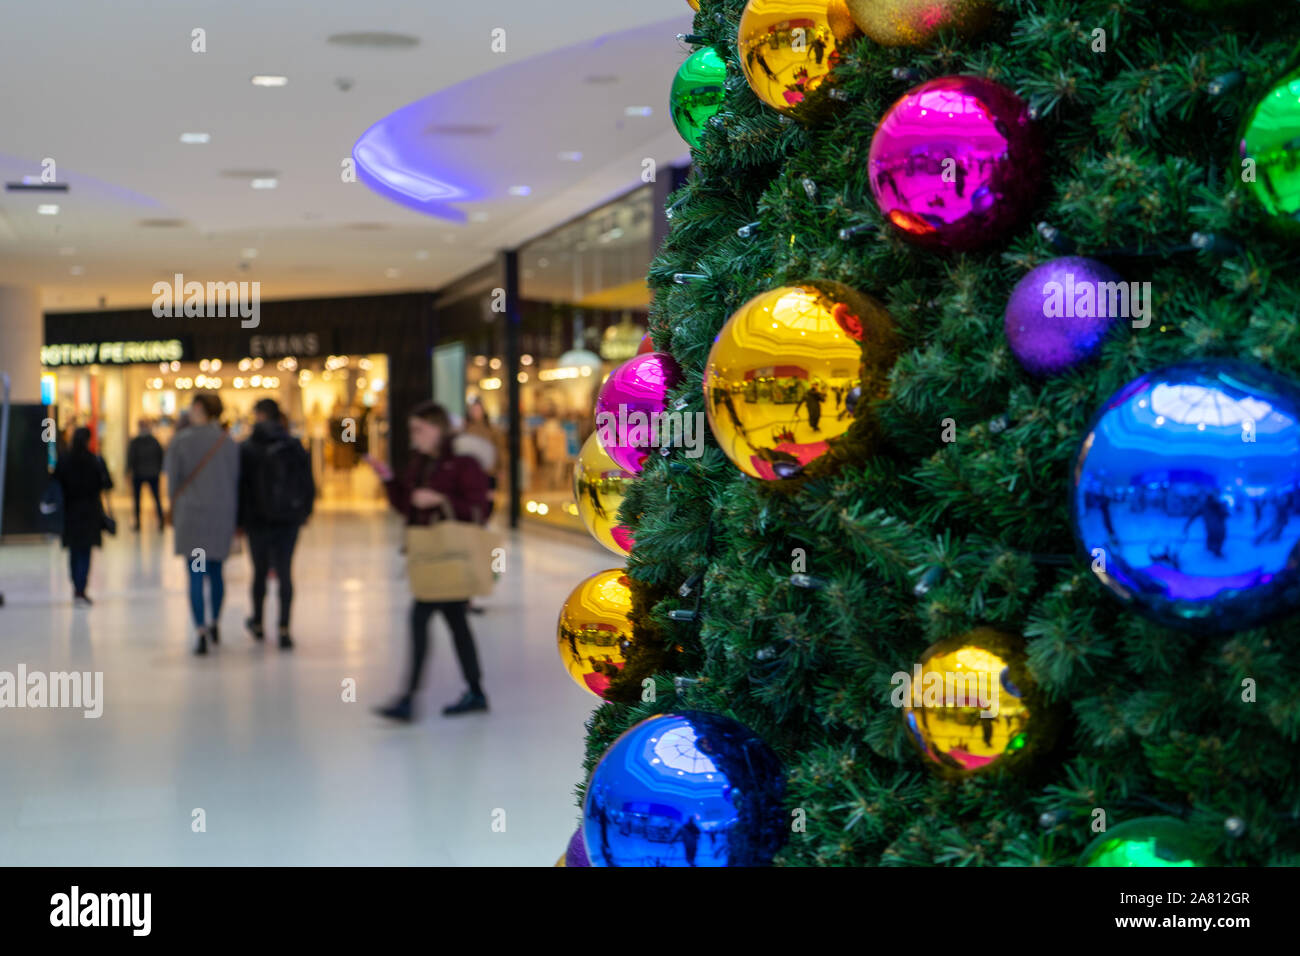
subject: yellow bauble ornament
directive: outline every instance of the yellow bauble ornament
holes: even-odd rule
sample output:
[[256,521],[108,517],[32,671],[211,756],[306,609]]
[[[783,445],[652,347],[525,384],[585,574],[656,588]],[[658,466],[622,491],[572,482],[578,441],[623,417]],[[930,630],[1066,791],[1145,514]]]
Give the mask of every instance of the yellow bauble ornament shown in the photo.
[[833,32],[841,44],[853,39],[861,35],[861,31],[857,26],[853,19],[846,0],[829,0],[827,14],[829,23]]
[[690,6],[694,11],[698,12],[700,8],[698,0],[686,0]]
[[988,628],[981,628],[929,647],[901,685],[896,682],[894,703],[903,707],[907,733],[932,768],[942,776],[958,779],[994,769],[1008,769],[1023,764],[1031,754],[1050,748],[1056,733],[1056,717],[1040,694],[1028,671],[1023,640]]
[[832,26],[828,8],[830,0],[749,0],[740,20],[737,45],[741,65],[749,85],[762,101],[785,114],[803,119],[821,98],[816,95],[841,57],[839,46],[842,41]]
[[618,522],[618,510],[631,482],[636,481],[636,476],[620,468],[608,455],[598,441],[597,433],[593,432],[586,440],[575,463],[573,476],[575,500],[579,516],[589,533],[609,550],[623,558],[630,553],[633,543],[633,531]]
[[929,43],[942,31],[954,31],[967,38],[989,26],[994,10],[993,0],[845,0],[856,25],[868,36],[879,45],[919,47]]
[[597,696],[604,697],[612,679],[624,665],[626,651],[634,637],[629,616],[632,609],[632,597],[625,569],[610,569],[591,576],[578,585],[566,600],[558,620],[557,641],[562,660],[571,677],[580,687]]
[[703,377],[708,422],[721,448],[742,471],[754,477],[773,480],[797,478],[806,466],[828,454],[832,443],[853,425],[859,405],[886,395],[888,371],[898,351],[892,319],[883,306],[871,297],[834,282],[814,281],[773,289],[750,300],[728,319],[711,348]]
[[566,854],[562,854],[557,861],[553,866],[556,867],[566,867]]

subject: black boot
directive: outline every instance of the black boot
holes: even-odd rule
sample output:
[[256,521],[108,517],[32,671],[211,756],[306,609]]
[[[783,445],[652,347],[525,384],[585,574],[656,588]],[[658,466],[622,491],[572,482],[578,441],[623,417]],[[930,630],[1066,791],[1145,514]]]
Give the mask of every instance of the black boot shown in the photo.
[[192,652],[197,656],[202,656],[208,654],[207,643],[207,634],[205,628],[199,628],[197,632],[197,636],[195,645]]
[[463,696],[455,703],[443,708],[443,716],[452,716],[461,714],[488,710],[488,703],[484,694],[480,691],[467,690]]
[[264,631],[261,621],[251,617],[246,620],[246,627],[250,633],[253,639],[260,642],[264,639]]
[[408,723],[414,719],[412,701],[410,696],[404,696],[398,698],[392,703],[384,707],[374,708],[373,712],[378,715],[394,721]]
[[292,650],[294,646],[287,627],[281,627],[279,631],[279,637],[278,642],[280,650]]
[[210,640],[213,646],[219,645],[219,627],[218,623],[214,621],[209,627],[207,632]]

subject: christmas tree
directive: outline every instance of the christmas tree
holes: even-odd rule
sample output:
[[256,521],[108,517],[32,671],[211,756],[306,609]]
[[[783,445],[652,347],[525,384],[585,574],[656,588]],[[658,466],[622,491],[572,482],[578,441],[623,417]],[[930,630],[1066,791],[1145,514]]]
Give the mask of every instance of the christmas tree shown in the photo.
[[[1292,381],[1300,379],[1300,273],[1294,238],[1300,181],[1300,84],[1295,75],[1300,6],[1167,0],[892,0],[702,0],[688,44],[725,63],[725,80],[699,125],[691,179],[670,201],[671,233],[651,269],[653,345],[681,368],[666,407],[712,419],[705,449],[650,453],[617,514],[636,537],[627,561],[632,641],[588,725],[587,775],[621,733],[656,714],[696,711],[734,718],[773,748],[784,768],[782,865],[1071,865],[1102,835],[1138,818],[1163,817],[1135,840],[1163,853],[1161,826],[1190,863],[1300,864],[1300,655],[1296,654],[1297,499]],[[747,304],[775,317],[798,289],[841,326],[807,325],[817,342],[727,383],[721,352]],[[985,668],[1000,685],[1002,716],[954,728],[964,712],[922,700],[925,668]],[[862,370],[822,381],[806,370],[843,347],[843,332],[861,348]],[[1078,293],[1087,284],[1132,292],[1122,315]],[[784,433],[758,426],[761,407],[791,423]]]

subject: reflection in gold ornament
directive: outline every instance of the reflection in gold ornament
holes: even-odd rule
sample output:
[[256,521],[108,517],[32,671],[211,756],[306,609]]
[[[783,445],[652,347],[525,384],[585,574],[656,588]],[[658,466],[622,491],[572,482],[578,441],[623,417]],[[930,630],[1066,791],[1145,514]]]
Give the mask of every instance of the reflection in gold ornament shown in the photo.
[[888,373],[897,349],[892,318],[877,300],[838,283],[818,281],[773,289],[748,301],[726,322],[710,351],[704,377],[706,412],[714,435],[725,453],[745,474],[769,480],[792,478],[829,451],[831,443],[853,425],[859,402],[884,397]]
[[814,95],[826,81],[841,56],[839,45],[843,40],[832,27],[828,8],[830,0],[749,0],[740,20],[737,45],[743,71],[751,88],[762,101],[785,114],[801,118],[813,107]]
[[1041,748],[1049,744],[1050,722],[1045,714],[1032,713],[1028,697],[1036,690],[1027,671],[1023,643],[1019,639],[985,627],[932,646],[914,667],[902,689],[905,722],[910,738],[936,770],[949,777],[964,777],[996,766],[1000,769],[1017,764],[1032,743]]
[[611,569],[591,576],[578,585],[565,601],[558,621],[557,639],[560,655],[570,675],[579,686],[597,696],[603,697],[612,679],[624,665],[626,652],[633,638],[631,621],[632,595],[624,569]]
[[983,30],[991,22],[994,6],[991,0],[846,0],[848,8],[858,27],[875,42],[884,46],[923,46],[935,38],[940,31],[953,31],[967,38]]
[[631,482],[636,481],[636,476],[622,469],[612,460],[599,443],[597,433],[593,432],[585,441],[574,466],[574,496],[580,518],[591,535],[609,550],[622,557],[630,553],[633,543],[633,532],[618,522],[618,510]]

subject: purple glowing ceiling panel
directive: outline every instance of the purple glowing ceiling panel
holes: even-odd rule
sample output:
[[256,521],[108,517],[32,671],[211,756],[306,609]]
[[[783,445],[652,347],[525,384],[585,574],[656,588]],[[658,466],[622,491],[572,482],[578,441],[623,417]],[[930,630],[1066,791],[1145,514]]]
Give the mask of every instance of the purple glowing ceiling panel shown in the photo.
[[[372,125],[357,141],[352,149],[358,178],[372,190],[390,200],[423,213],[458,222],[468,219],[460,204],[557,191],[572,185],[573,163],[551,162],[557,151],[584,156],[593,164],[614,159],[640,144],[653,126],[624,122],[624,98],[666,97],[667,85],[683,54],[664,38],[689,21],[689,16],[615,33],[524,60],[478,75],[404,106]],[[606,75],[620,81],[608,91],[593,81]]]

